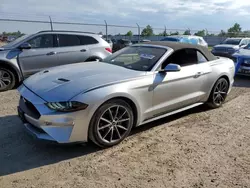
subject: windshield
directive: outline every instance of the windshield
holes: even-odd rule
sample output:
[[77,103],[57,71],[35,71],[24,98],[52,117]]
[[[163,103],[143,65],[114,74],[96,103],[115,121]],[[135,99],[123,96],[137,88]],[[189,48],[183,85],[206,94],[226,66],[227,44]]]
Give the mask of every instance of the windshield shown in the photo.
[[168,37],[161,40],[162,41],[171,41],[178,42],[180,40],[178,38]]
[[29,37],[30,36],[32,35],[25,35],[23,36],[22,36],[7,44],[1,47],[7,48],[11,47],[17,44],[23,40]]
[[221,43],[224,44],[228,44],[235,45],[239,45],[241,41],[241,39],[227,39],[223,42]]
[[151,47],[139,46],[132,46],[123,49],[104,59],[103,62],[115,65],[134,70],[141,71],[150,71],[159,59],[164,55],[167,50],[162,48]]

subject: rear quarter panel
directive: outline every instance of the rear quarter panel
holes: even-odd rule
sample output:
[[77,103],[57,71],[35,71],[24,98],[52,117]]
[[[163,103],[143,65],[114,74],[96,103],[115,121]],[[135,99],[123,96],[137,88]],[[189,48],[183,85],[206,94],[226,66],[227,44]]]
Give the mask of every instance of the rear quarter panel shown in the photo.
[[212,61],[208,62],[208,63],[212,70],[209,74],[207,78],[207,82],[206,84],[208,91],[207,89],[207,94],[204,100],[205,100],[204,102],[208,99],[212,89],[217,80],[222,77],[225,76],[229,79],[230,89],[234,82],[234,78],[235,68],[234,62],[231,59],[227,58],[220,57],[216,60]]

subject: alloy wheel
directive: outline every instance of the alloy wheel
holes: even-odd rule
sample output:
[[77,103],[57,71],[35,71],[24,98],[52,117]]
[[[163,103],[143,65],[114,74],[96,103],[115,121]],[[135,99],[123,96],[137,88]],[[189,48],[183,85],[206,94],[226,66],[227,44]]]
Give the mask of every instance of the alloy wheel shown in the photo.
[[11,85],[12,81],[12,79],[11,75],[8,71],[1,69],[0,70],[0,89],[4,89]]
[[127,108],[121,105],[115,105],[110,107],[102,113],[98,122],[97,129],[98,135],[99,137],[103,142],[111,144],[120,140],[123,139],[124,135],[129,131],[129,127],[131,123],[131,119],[130,114],[127,109]]
[[227,95],[228,89],[228,84],[226,80],[222,80],[216,85],[213,95],[213,100],[215,104],[219,106],[220,105],[225,101]]

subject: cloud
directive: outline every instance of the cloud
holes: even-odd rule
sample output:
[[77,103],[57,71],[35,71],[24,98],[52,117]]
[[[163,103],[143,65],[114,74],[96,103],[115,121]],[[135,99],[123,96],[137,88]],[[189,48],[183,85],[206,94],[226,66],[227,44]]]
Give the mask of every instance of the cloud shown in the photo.
[[91,22],[98,23],[103,23],[103,20],[107,20],[111,24],[135,25],[135,23],[139,23],[142,25],[152,24],[156,27],[166,25],[175,28],[188,28],[186,27],[206,28],[219,30],[223,27],[227,27],[238,21],[247,27],[248,23],[250,20],[249,15],[250,1],[244,0],[163,0],[98,0],[45,0],[41,1],[31,0],[7,0],[0,4],[0,17],[23,17],[31,19],[48,19],[49,14],[54,20],[59,21]]

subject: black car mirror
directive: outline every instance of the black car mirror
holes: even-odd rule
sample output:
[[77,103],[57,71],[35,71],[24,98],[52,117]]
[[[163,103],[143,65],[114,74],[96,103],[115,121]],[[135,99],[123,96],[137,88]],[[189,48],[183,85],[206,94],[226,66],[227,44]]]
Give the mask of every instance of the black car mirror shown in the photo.
[[22,44],[18,47],[21,49],[31,49],[32,48],[30,44],[26,42]]

